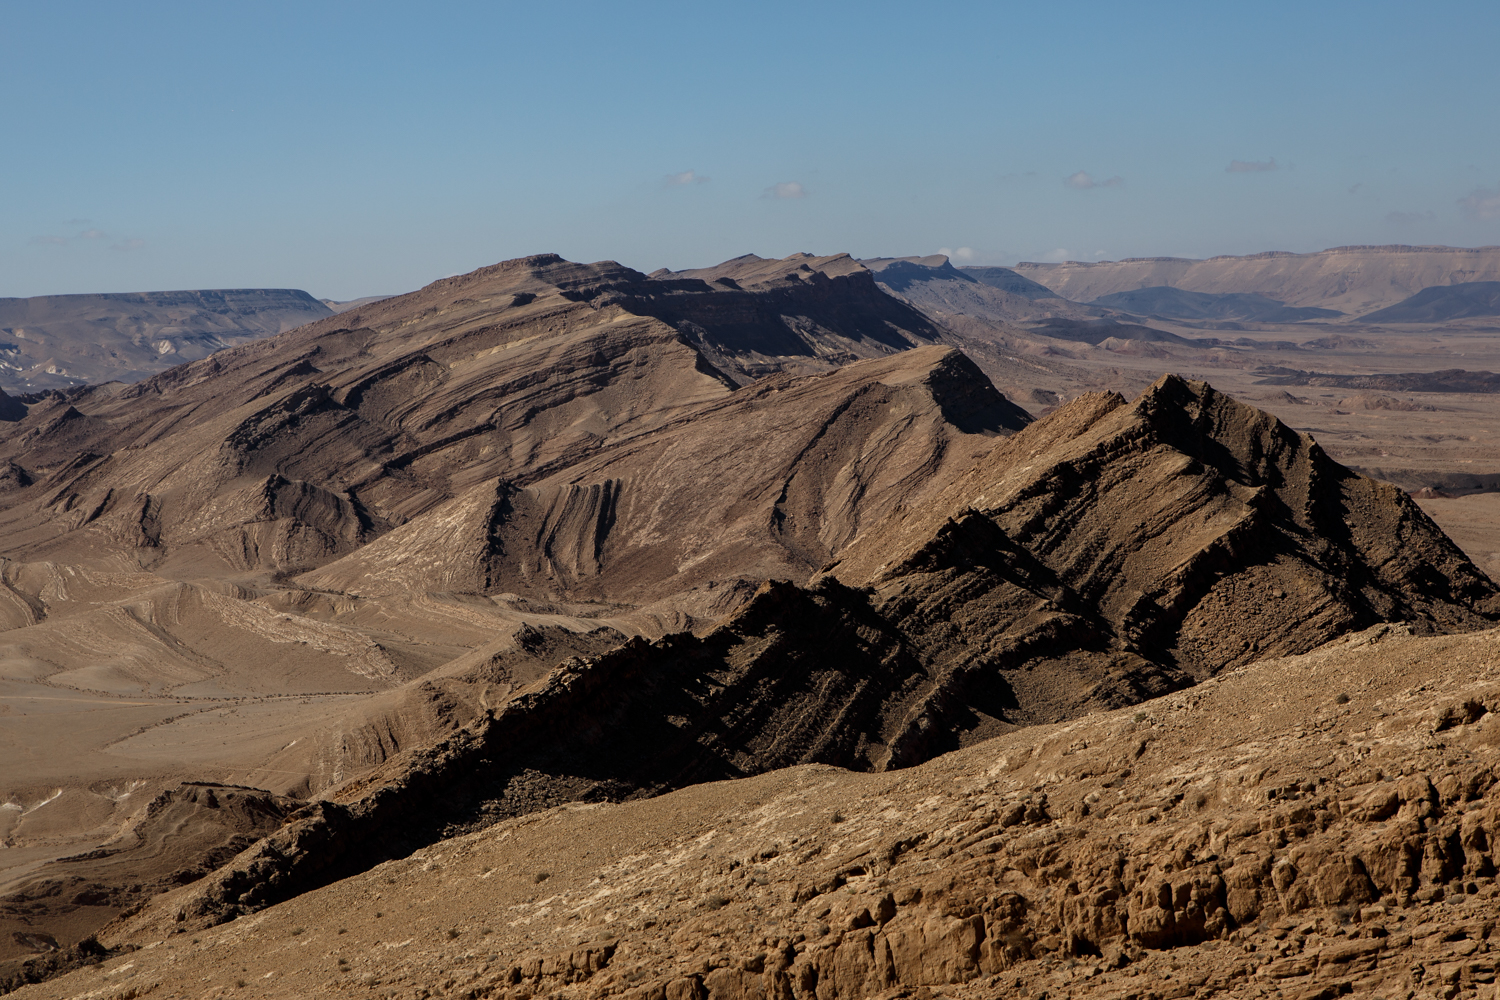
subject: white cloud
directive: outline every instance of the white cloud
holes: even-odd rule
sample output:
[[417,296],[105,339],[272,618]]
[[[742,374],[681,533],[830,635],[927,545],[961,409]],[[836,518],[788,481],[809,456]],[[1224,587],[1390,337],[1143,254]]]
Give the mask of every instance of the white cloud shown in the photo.
[[1079,171],[1063,180],[1065,186],[1073,189],[1082,190],[1099,187],[1110,188],[1122,187],[1124,183],[1123,179],[1117,175],[1102,181],[1095,181],[1086,171]]
[[1500,189],[1492,189],[1479,188],[1457,202],[1466,215],[1476,220],[1490,220],[1500,218]]
[[971,262],[977,257],[976,253],[971,247],[961,247],[953,249],[944,247],[939,249],[939,253],[950,258],[950,260],[961,262]]
[[93,240],[100,240],[108,238],[108,234],[98,229],[89,229],[78,234],[79,238]]
[[1251,161],[1233,160],[1226,168],[1226,172],[1233,173],[1263,172],[1274,171],[1279,169],[1274,157],[1266,161]]
[[772,185],[765,189],[763,197],[779,199],[798,199],[806,197],[808,192],[800,182],[781,182]]
[[68,244],[65,238],[57,236],[35,236],[29,241],[35,245],[45,245],[62,246]]
[[665,182],[667,186],[672,187],[708,183],[712,178],[700,175],[691,169],[680,173],[667,175]]
[[112,250],[126,252],[139,249],[145,246],[145,241],[138,238],[131,238],[122,241],[111,246]]
[[1062,262],[1070,259],[1069,251],[1063,248],[1059,248],[1039,255],[1040,262]]

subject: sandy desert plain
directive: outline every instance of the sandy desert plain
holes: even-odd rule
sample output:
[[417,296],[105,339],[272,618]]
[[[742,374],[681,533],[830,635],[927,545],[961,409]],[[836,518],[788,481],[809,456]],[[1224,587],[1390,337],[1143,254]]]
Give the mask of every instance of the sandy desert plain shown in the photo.
[[0,396],[0,981],[24,997],[262,996],[768,998],[934,997],[1487,996],[1496,991],[1500,731],[1500,248],[1353,247],[1301,255],[956,269],[946,258],[750,257],[674,274],[541,255],[505,262],[226,348],[141,379]]

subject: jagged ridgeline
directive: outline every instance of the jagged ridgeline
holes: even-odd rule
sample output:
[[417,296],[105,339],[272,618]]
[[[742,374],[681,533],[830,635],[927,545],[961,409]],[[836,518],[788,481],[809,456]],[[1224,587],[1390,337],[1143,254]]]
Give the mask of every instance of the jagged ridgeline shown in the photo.
[[1263,657],[1304,652],[1349,631],[1396,619],[1423,633],[1482,629],[1500,618],[1500,593],[1402,492],[1342,469],[1311,439],[1199,382],[1166,376],[1132,402],[1112,394],[1085,394],[1036,422],[997,391],[944,330],[879,288],[872,273],[849,257],[742,258],[703,272],[647,276],[612,263],[578,265],[548,255],[507,262],[173,369],[135,386],[97,386],[23,403],[0,439],[0,525],[7,615],[31,652],[82,633],[56,620],[63,565],[123,612],[86,618],[103,644],[117,627],[154,652],[116,663],[36,668],[38,675],[166,692],[176,683],[227,684],[238,670],[358,677],[363,702],[301,724],[244,770],[271,791],[314,800],[193,890],[182,919],[213,922],[274,903],[458,832],[570,800],[624,800],[810,762],[875,772],[906,767],[1022,726],[1133,704]]

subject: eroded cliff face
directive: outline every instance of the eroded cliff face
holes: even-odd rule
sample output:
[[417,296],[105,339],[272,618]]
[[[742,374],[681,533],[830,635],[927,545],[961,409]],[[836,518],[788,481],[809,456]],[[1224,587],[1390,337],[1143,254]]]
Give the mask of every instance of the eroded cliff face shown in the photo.
[[870,526],[879,524],[901,504],[918,504],[961,473],[1000,438],[1026,426],[1030,418],[999,394],[968,358],[946,347],[923,347],[815,376],[775,375],[678,415],[669,425],[607,446],[548,475],[485,482],[361,549],[300,577],[310,587],[373,595],[432,590],[562,595],[575,599],[643,603],[737,578],[806,580]]

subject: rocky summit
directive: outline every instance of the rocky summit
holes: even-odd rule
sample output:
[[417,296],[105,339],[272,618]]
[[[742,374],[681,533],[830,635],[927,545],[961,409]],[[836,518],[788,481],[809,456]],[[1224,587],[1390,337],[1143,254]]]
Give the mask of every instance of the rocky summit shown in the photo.
[[1082,392],[1035,417],[1003,394],[922,295],[963,295],[1089,324],[1105,310],[1073,308],[1014,274],[973,277],[936,260],[872,261],[802,255],[653,274],[542,255],[506,262],[195,360],[142,381],[0,399],[0,679],[15,726],[3,776],[0,980],[35,996],[329,995],[679,998],[1064,995],[1460,994],[1492,983],[1497,684],[1494,652],[1500,590],[1404,491],[1341,466],[1309,435],[1196,379],[1166,374],[1135,393]]

